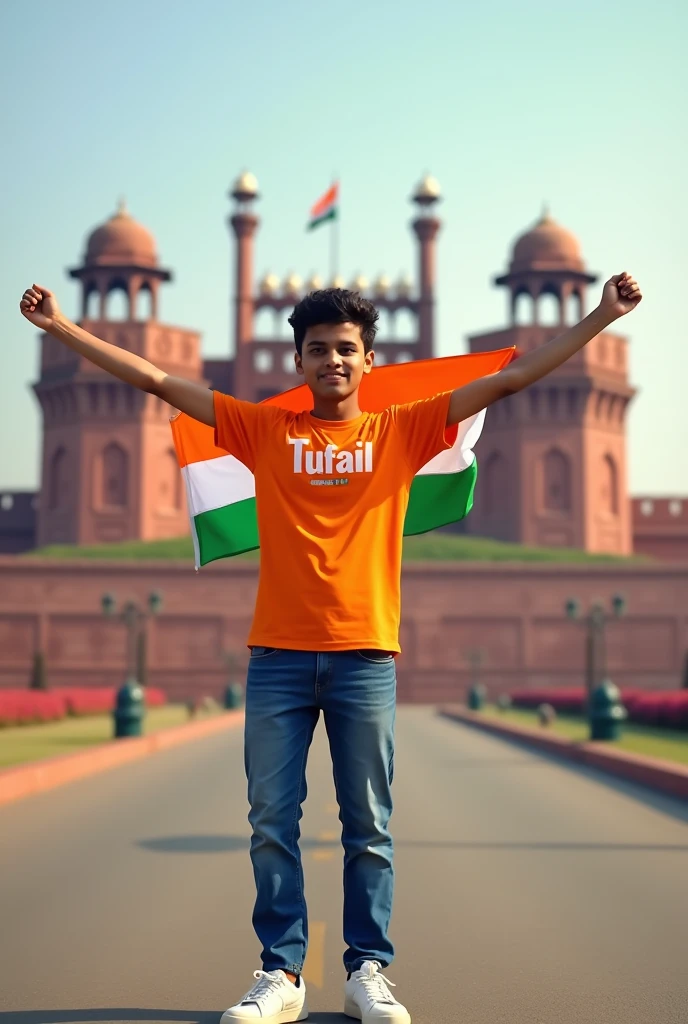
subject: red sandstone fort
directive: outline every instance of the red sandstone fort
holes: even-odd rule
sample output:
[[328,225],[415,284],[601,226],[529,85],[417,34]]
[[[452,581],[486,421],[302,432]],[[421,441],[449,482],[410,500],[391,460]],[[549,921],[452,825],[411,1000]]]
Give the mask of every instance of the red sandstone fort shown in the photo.
[[[461,526],[466,532],[522,543],[651,556],[649,564],[583,565],[418,565],[405,568],[399,680],[401,699],[434,700],[457,695],[467,679],[466,652],[477,645],[488,652],[483,677],[500,686],[582,681],[583,642],[579,624],[564,621],[563,604],[571,594],[587,602],[620,589],[629,599],[629,616],[609,630],[610,669],[615,680],[635,685],[678,686],[688,639],[688,498],[628,497],[626,412],[636,393],[629,379],[628,340],[615,332],[603,332],[567,364],[539,384],[492,407],[476,450],[480,469],[475,508]],[[168,428],[171,409],[162,401],[119,382],[43,334],[39,378],[33,385],[42,416],[40,492],[0,493],[0,666],[0,685],[26,685],[33,651],[45,650],[53,683],[118,683],[125,667],[122,625],[103,621],[98,602],[109,588],[144,602],[152,584],[165,592],[165,613],[149,627],[150,682],[179,697],[193,691],[218,692],[226,676],[224,653],[234,652],[242,663],[256,581],[255,565],[220,562],[195,575],[190,566],[160,563],[26,562],[8,555],[50,544],[169,538],[188,533],[184,494]],[[199,333],[159,321],[160,289],[173,275],[159,263],[154,237],[122,207],[89,235],[81,265],[68,272],[81,286],[81,324],[93,333],[170,371],[255,402],[296,384],[292,343],[279,328],[299,297],[323,282],[267,274],[256,284],[254,270],[258,185],[252,173],[241,174],[230,192],[234,207],[228,220],[235,250],[234,359],[203,359]],[[576,238],[546,214],[513,245],[506,271],[495,279],[510,295],[510,322],[501,329],[469,337],[472,352],[513,345],[523,352],[542,344],[588,312],[588,289],[597,279],[586,267]],[[435,306],[438,182],[426,176],[413,193],[417,280],[357,279],[350,285],[375,300],[385,324],[375,348],[377,364],[432,357],[435,351]],[[112,315],[114,293],[124,293],[125,316]]]
[[[668,560],[688,559],[688,502],[678,497],[628,499],[625,415],[635,392],[629,380],[627,338],[605,331],[567,364],[538,385],[491,408],[477,450],[480,472],[475,508],[463,526],[466,531],[515,542],[625,554],[635,551]],[[43,419],[40,494],[4,493],[0,496],[0,551],[13,552],[54,543],[84,544],[131,539],[155,540],[188,533],[185,503],[168,424],[170,407],[113,379],[48,336],[41,336],[40,378],[33,385]],[[256,319],[283,321],[303,292],[323,285],[317,276],[304,284],[295,274],[282,281],[270,273],[254,284],[254,242],[259,226],[257,180],[244,172],[230,190],[235,207],[228,220],[235,247],[234,316],[234,359],[202,359],[200,334],[159,321],[160,289],[173,275],[159,263],[154,237],[123,208],[89,235],[82,264],[68,272],[81,286],[81,323],[92,332],[168,370],[256,402],[295,384],[292,340],[256,335]],[[542,344],[587,313],[587,288],[597,280],[585,267],[577,239],[546,214],[513,247],[508,268],[494,283],[509,290],[511,318],[503,329],[469,337],[472,352],[514,345],[522,352]],[[375,347],[377,364],[432,357],[435,352],[436,245],[441,223],[434,212],[441,195],[435,178],[425,177],[411,197],[417,213],[411,224],[417,248],[418,281],[358,278],[350,285],[373,298],[387,325]],[[116,291],[127,297],[124,319],[111,319],[108,307]],[[413,323],[412,337],[400,339],[394,331],[398,322]],[[542,323],[542,304],[557,314]]]

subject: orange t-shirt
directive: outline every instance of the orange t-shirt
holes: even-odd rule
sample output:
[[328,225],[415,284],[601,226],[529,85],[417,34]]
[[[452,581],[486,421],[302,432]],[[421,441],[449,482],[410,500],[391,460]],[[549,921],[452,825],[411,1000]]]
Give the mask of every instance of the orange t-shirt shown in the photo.
[[412,478],[425,463],[450,445],[444,434],[451,392],[374,413],[365,412],[349,422],[318,419],[309,412],[294,413],[270,404],[253,404],[214,391],[216,423],[215,442],[246,465],[254,473],[261,554],[258,592],[249,645],[316,651],[375,648],[399,653],[400,585],[403,526]]

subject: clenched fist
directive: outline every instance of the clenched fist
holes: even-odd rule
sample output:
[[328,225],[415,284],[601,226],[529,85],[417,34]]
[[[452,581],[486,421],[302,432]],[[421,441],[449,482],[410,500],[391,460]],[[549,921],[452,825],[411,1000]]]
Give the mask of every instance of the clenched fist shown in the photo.
[[20,302],[20,310],[23,316],[35,326],[46,332],[60,314],[59,306],[53,293],[49,290],[35,283],[25,291]]
[[621,274],[612,276],[604,285],[600,307],[611,312],[617,318],[622,316],[635,309],[641,300],[642,296],[638,283],[632,276],[625,272]]

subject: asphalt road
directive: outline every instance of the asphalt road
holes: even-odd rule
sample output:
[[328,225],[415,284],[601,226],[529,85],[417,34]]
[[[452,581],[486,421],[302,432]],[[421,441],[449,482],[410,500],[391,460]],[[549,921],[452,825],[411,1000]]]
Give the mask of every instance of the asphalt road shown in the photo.
[[[563,764],[437,717],[432,710],[403,707],[399,710],[393,827],[397,851],[397,889],[392,933],[398,957],[386,973],[417,1024],[683,1024],[688,1021],[688,807],[588,770]],[[249,924],[253,900],[240,729],[187,745],[0,809],[0,1024],[56,1024],[60,1022],[189,1022],[216,1024],[222,1011],[247,990],[260,948]],[[311,752],[303,844],[312,941],[306,971],[313,1024],[342,1024],[341,860],[337,814],[322,723]]]

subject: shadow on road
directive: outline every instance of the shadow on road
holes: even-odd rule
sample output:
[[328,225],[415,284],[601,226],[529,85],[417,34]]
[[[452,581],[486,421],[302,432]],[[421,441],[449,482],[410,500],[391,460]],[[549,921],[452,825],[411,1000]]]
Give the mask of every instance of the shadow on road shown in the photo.
[[[558,852],[650,852],[683,853],[688,852],[688,844],[597,843],[591,842],[506,842],[405,840],[401,839],[394,842],[395,849],[458,850],[502,850],[507,851],[526,850]],[[138,841],[138,846],[150,852],[215,854],[250,850],[250,838],[242,836],[217,834],[209,835],[170,836]],[[324,841],[304,836],[299,843],[302,851],[317,849],[339,849],[339,841]],[[4,1023],[0,1013],[0,1024]]]
[[[97,1008],[61,1010],[35,1010],[0,1012],[0,1024],[104,1024],[140,1024],[173,1024],[178,1021],[187,1024],[218,1024],[223,1011],[199,1011],[133,1007],[107,1007]],[[311,1012],[308,1018],[309,1024],[343,1024],[351,1019],[342,1014],[323,1012]]]

